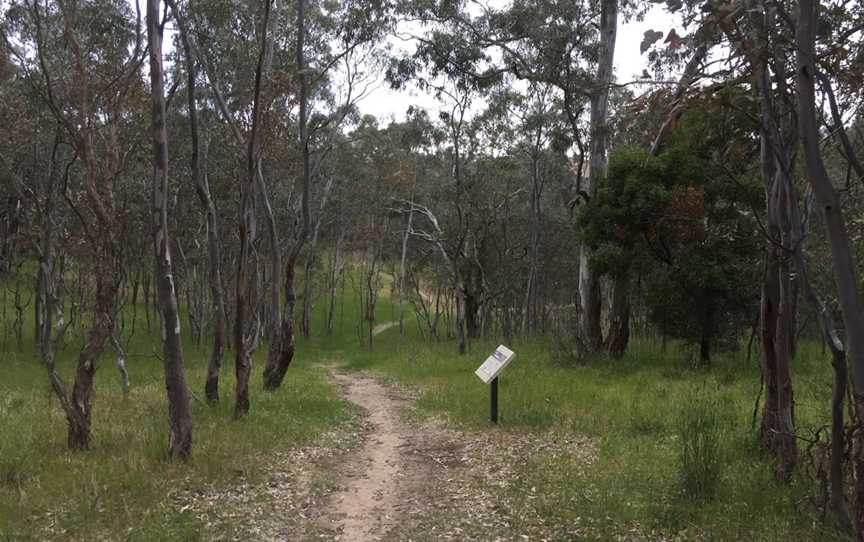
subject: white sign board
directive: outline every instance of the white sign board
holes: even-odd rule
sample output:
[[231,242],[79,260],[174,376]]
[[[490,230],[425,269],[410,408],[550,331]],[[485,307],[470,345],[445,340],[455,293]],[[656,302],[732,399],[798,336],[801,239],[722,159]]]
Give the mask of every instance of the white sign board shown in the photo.
[[515,353],[511,350],[503,345],[499,345],[496,349],[474,373],[485,383],[488,384],[503,371],[503,370],[515,357]]

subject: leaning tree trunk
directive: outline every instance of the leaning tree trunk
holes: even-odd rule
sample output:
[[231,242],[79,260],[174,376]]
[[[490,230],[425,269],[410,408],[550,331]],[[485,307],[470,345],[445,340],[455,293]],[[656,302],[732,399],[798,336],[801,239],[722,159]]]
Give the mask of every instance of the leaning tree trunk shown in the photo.
[[[794,242],[794,262],[798,273],[799,283],[807,299],[816,313],[824,345],[830,348],[832,358],[831,362],[834,378],[831,408],[832,421],[831,425],[829,482],[830,486],[829,500],[831,508],[838,526],[845,534],[853,534],[853,528],[845,493],[845,484],[843,466],[846,450],[846,444],[844,404],[847,395],[848,381],[845,348],[838,333],[835,321],[810,278],[810,267],[805,254],[805,247],[807,233],[793,192],[791,215],[792,230],[796,235]],[[811,207],[805,203],[805,213],[809,217]]]
[[[298,256],[293,251],[286,262],[284,273],[284,287],[285,305],[282,310],[280,330],[280,347],[276,356],[268,357],[263,376],[263,388],[268,391],[274,391],[280,387],[293,360],[295,352],[294,309],[296,304],[295,281],[295,269]],[[296,251],[299,255],[299,247]]]
[[[220,243],[218,229],[218,218],[210,190],[206,172],[201,166],[200,141],[196,96],[196,87],[197,69],[189,41],[188,31],[180,14],[176,13],[180,29],[180,35],[184,50],[187,70],[187,99],[191,139],[191,168],[196,194],[206,214],[207,225],[208,271],[214,314],[213,333],[213,344],[208,363],[205,384],[205,396],[208,402],[216,402],[219,398],[219,375],[225,348],[226,322],[226,311],[222,285]],[[172,2],[172,10],[176,7]]]
[[[608,108],[609,90],[612,79],[617,30],[618,0],[602,0],[600,19],[600,38],[597,73],[590,99],[590,169],[587,190],[590,205],[593,201],[600,181],[606,173],[607,166]],[[598,276],[590,267],[590,248],[584,244],[580,247],[579,287],[580,309],[580,335],[588,354],[594,354],[602,348],[601,311],[601,302]]]
[[97,249],[97,264],[94,270],[96,283],[96,296],[93,319],[85,344],[79,355],[74,384],[70,393],[57,372],[51,367],[50,378],[52,386],[59,399],[67,420],[68,428],[68,448],[75,450],[83,450],[89,448],[91,435],[92,390],[97,361],[103,352],[114,327],[114,305],[119,289],[120,266],[109,231],[107,237],[102,237],[102,246]]
[[168,450],[170,457],[188,458],[191,453],[192,439],[192,422],[189,393],[186,382],[177,299],[174,286],[168,229],[168,203],[170,196],[168,186],[168,149],[165,110],[162,53],[162,39],[163,27],[159,22],[161,0],[148,0],[146,13],[152,102],[153,186],[152,218],[157,296],[160,310],[165,379],[168,400],[169,428]]
[[283,272],[285,277],[284,282],[285,304],[281,317],[279,349],[277,355],[268,356],[263,376],[263,386],[265,390],[272,391],[280,387],[294,356],[295,351],[294,328],[294,309],[296,301],[295,286],[295,268],[302,248],[309,236],[311,227],[310,208],[310,192],[311,176],[309,143],[307,134],[308,76],[305,67],[304,45],[305,35],[305,0],[299,0],[297,7],[297,33],[296,64],[300,82],[299,102],[298,137],[301,150],[303,166],[302,172],[303,178],[301,210],[302,214],[302,229],[287,259]]
[[[114,187],[115,180],[120,172],[122,163],[116,116],[110,114],[94,123],[95,114],[91,110],[91,78],[86,67],[89,60],[79,42],[76,31],[76,19],[71,7],[60,4],[58,12],[65,28],[64,41],[70,54],[70,70],[74,87],[73,94],[77,101],[72,108],[54,102],[54,96],[49,93],[46,97],[59,124],[63,126],[82,164],[83,176],[82,182],[84,195],[94,219],[88,236],[92,259],[89,271],[95,283],[95,298],[92,321],[83,347],[79,353],[73,388],[69,391],[57,372],[52,369],[50,375],[51,385],[59,399],[68,423],[68,444],[71,449],[81,450],[90,447],[92,392],[97,362],[114,328],[114,309],[121,282],[122,270],[120,256]],[[50,85],[41,39],[37,39],[36,51],[46,83]],[[137,65],[128,64],[124,81],[131,81],[133,74],[137,73]],[[34,19],[41,17],[37,4],[32,4]],[[73,118],[66,116],[66,109],[75,109]],[[97,136],[100,140],[101,156],[97,157]],[[137,46],[133,58],[139,53]],[[102,130],[93,128],[98,124]]]
[[[813,189],[817,202],[822,209],[831,250],[833,273],[847,338],[847,356],[851,369],[853,407],[858,420],[864,420],[864,316],[855,261],[838,194],[831,182],[822,159],[815,101],[815,79],[817,67],[815,61],[815,45],[819,0],[800,0],[796,37],[797,53],[798,126],[801,139],[808,181]],[[864,444],[864,434],[860,430],[853,433],[854,447],[858,452],[852,457],[855,471],[855,525],[859,540],[864,536],[864,455],[861,451]]]

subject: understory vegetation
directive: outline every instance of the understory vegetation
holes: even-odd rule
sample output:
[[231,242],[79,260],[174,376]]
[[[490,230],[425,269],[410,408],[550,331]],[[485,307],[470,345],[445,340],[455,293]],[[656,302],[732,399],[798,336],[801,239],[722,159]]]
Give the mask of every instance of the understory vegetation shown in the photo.
[[[472,372],[497,344],[491,341],[475,343],[467,360],[445,345],[399,344],[398,334],[387,330],[373,352],[337,351],[333,359],[347,359],[350,368],[373,371],[421,391],[416,403],[416,416],[439,416],[469,431],[500,431],[532,434],[537,439],[565,439],[574,435],[589,436],[596,444],[596,460],[586,467],[583,456],[537,455],[514,467],[517,474],[499,493],[514,517],[526,516],[526,508],[564,533],[576,522],[594,522],[591,539],[606,540],[621,536],[729,540],[835,539],[836,531],[813,504],[824,504],[823,488],[811,470],[805,469],[788,487],[777,483],[759,443],[758,422],[753,416],[754,404],[760,394],[758,360],[748,360],[745,348],[720,355],[712,369],[693,367],[691,348],[651,341],[637,341],[621,359],[599,358],[584,366],[571,366],[558,360],[557,352],[542,341],[522,341],[509,345],[518,354],[499,382],[500,427],[489,427],[489,391]],[[818,344],[802,344],[794,377],[808,383],[807,391],[796,395],[796,420],[805,439],[828,426],[824,406],[831,398],[831,371]],[[825,452],[816,446],[810,453]]]
[[[263,484],[278,455],[313,445],[341,450],[352,446],[343,429],[357,416],[356,410],[342,400],[327,373],[332,369],[370,371],[417,396],[410,412],[414,420],[439,419],[467,434],[496,432],[552,442],[576,441],[579,453],[554,451],[519,457],[510,477],[484,489],[512,523],[511,535],[530,532],[538,525],[567,539],[579,531],[586,539],[605,540],[616,537],[744,539],[834,539],[836,531],[819,512],[823,488],[806,468],[788,486],[777,483],[760,444],[752,410],[759,394],[758,362],[742,349],[721,354],[710,369],[693,363],[693,348],[682,343],[639,340],[619,359],[601,356],[577,366],[549,341],[521,339],[510,345],[518,355],[500,379],[500,425],[489,424],[489,389],[472,373],[498,343],[489,340],[472,342],[467,357],[457,354],[449,341],[425,342],[414,311],[408,311],[404,341],[395,325],[375,335],[370,349],[363,324],[357,324],[363,299],[353,287],[359,275],[352,270],[339,296],[333,334],[297,341],[304,354],[296,362],[280,394],[252,391],[257,408],[241,421],[232,419],[228,401],[210,407],[198,398],[193,403],[196,454],[187,464],[169,463],[165,452],[163,383],[155,339],[138,316],[139,327],[127,350],[131,389],[125,398],[110,356],[104,358],[96,382],[98,411],[93,449],[82,454],[67,451],[63,437],[64,418],[46,383],[45,370],[29,353],[10,346],[9,376],[0,383],[0,434],[0,532],[8,540],[48,539],[205,540],[247,533],[249,527],[231,520],[231,512],[214,510],[211,524],[189,510],[187,495],[210,495],[219,506],[219,495],[240,484]],[[827,425],[823,406],[831,394],[831,374],[820,345],[804,342],[794,376],[810,385],[796,397],[796,417],[803,435]],[[203,387],[207,348],[192,347],[188,352],[190,383],[194,390]],[[383,280],[377,323],[387,323],[400,312]],[[326,318],[316,303],[312,326],[322,326]],[[431,512],[427,522],[447,521]],[[57,364],[68,372],[70,364],[63,358]],[[267,506],[268,496],[261,494],[259,506]],[[233,384],[229,370],[222,377]]]
[[[164,394],[165,384],[158,352],[158,336],[141,329],[128,346],[129,395],[124,395],[110,356],[99,361],[104,366],[96,373],[93,448],[83,453],[70,452],[63,437],[66,422],[49,385],[45,368],[30,350],[8,346],[0,391],[0,540],[199,540],[230,539],[236,531],[246,532],[220,497],[241,485],[265,483],[270,466],[293,450],[316,445],[347,446],[351,443],[329,435],[352,425],[357,410],[340,398],[322,366],[303,363],[294,368],[282,394],[271,394],[254,387],[252,397],[258,407],[246,420],[232,420],[230,401],[208,406],[199,396],[193,402],[196,453],[188,463],[172,463],[167,456]],[[203,389],[208,349],[192,347],[187,349],[189,382],[193,389]],[[190,501],[197,497],[212,499],[216,504],[207,523],[191,511]],[[57,362],[63,373],[69,373],[73,365],[66,355]],[[233,375],[226,369],[222,377],[233,386]]]

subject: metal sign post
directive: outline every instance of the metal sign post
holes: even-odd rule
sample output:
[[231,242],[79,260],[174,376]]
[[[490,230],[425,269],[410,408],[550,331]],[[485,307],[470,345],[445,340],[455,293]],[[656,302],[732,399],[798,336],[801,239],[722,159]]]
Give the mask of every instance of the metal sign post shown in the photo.
[[494,424],[498,424],[498,377],[496,377],[491,381],[490,388],[490,422]]
[[485,383],[490,385],[490,422],[497,425],[498,419],[498,377],[503,370],[515,357],[515,353],[504,345],[500,345],[496,349],[474,373]]

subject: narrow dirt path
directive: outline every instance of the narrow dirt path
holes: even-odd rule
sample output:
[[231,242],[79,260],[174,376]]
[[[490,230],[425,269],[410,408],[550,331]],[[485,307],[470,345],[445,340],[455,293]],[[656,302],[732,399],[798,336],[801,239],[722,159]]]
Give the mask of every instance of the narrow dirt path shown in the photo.
[[399,325],[399,321],[390,321],[384,323],[378,324],[373,328],[372,335],[376,336],[390,328],[394,327]]
[[341,482],[338,489],[328,497],[323,509],[328,510],[325,528],[333,534],[336,540],[345,542],[383,540],[391,539],[393,535],[389,533],[401,527],[426,504],[434,491],[434,482],[442,469],[446,469],[448,461],[458,463],[458,447],[432,428],[406,423],[401,417],[409,402],[373,378],[365,375],[334,373],[334,378],[342,388],[346,398],[368,412],[368,434],[361,447],[349,453],[343,464],[338,467]]

